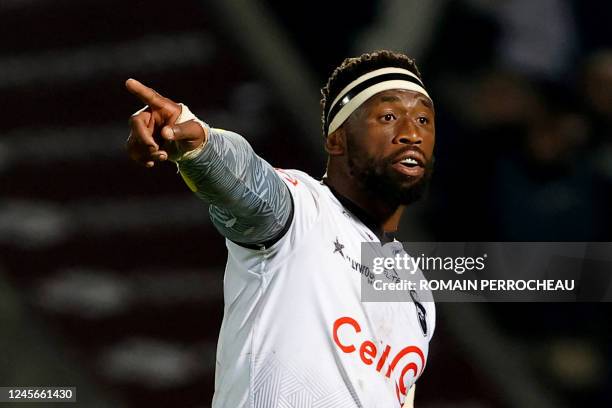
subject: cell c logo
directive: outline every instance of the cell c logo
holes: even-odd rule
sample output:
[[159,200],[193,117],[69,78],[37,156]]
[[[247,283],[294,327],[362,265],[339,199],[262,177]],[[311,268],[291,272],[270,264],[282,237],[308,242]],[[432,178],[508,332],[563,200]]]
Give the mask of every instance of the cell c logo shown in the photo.
[[338,332],[342,326],[351,326],[355,333],[360,333],[361,329],[360,324],[354,319],[346,316],[337,319],[334,323],[333,328],[333,339],[336,345],[345,353],[349,354],[358,350],[360,360],[366,365],[374,365],[375,370],[383,374],[382,370],[388,360],[390,361],[384,374],[388,379],[394,371],[395,372],[401,360],[411,354],[415,354],[419,357],[420,365],[414,362],[409,362],[401,369],[396,386],[396,390],[399,400],[399,394],[406,395],[407,391],[404,379],[407,374],[411,371],[414,379],[421,375],[425,365],[425,358],[421,349],[416,346],[408,346],[403,348],[394,355],[390,345],[385,345],[384,349],[380,352],[375,343],[369,340],[364,340],[357,346],[349,341],[341,339]]

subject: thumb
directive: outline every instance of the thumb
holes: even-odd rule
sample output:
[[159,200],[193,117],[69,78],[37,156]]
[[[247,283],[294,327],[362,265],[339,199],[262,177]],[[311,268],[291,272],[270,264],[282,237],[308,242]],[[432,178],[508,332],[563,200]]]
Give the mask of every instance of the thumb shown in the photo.
[[176,124],[172,126],[166,126],[161,130],[161,134],[164,139],[168,141],[164,148],[168,151],[170,160],[174,160],[188,152],[192,151],[204,145],[207,139],[207,132],[197,121],[191,120],[180,124]]
[[199,123],[194,120],[190,120],[186,122],[169,126],[164,126],[161,131],[161,135],[165,140],[179,142],[199,142],[198,145],[202,143],[206,138],[206,133],[203,127]]

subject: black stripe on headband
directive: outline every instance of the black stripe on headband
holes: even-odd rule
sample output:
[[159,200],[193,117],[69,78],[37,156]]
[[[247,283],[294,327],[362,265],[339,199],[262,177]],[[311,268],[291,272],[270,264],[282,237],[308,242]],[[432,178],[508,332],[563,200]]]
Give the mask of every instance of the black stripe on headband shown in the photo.
[[378,83],[393,80],[403,80],[414,83],[424,88],[422,82],[418,79],[408,74],[400,73],[388,73],[373,77],[357,85],[353,88],[349,90],[339,99],[337,104],[330,110],[326,116],[325,129],[325,135],[327,135],[329,129],[330,119],[336,116],[337,113],[357,95],[364,90]]

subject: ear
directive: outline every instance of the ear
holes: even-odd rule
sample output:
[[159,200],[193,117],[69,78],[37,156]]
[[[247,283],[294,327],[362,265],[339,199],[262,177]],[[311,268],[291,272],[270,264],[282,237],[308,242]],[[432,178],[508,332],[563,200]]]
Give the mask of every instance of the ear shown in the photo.
[[338,128],[334,132],[327,136],[325,144],[325,148],[330,156],[340,156],[344,154],[346,149],[346,133],[343,125]]

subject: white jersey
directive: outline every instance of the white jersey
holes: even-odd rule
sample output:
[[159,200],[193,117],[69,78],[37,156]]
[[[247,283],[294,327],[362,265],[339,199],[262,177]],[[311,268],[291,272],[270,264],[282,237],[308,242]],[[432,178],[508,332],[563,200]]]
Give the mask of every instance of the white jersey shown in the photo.
[[302,172],[294,170],[276,170],[291,191],[294,207],[293,219],[287,233],[272,246],[263,250],[249,249],[227,240],[228,258],[224,281],[225,309],[218,345],[213,408],[260,408],[287,407],[380,408],[399,407],[403,402],[406,392],[423,372],[435,323],[434,303],[394,302],[363,303],[360,298],[361,274],[365,272],[360,262],[361,242],[379,241],[371,230],[345,208],[325,185]]

